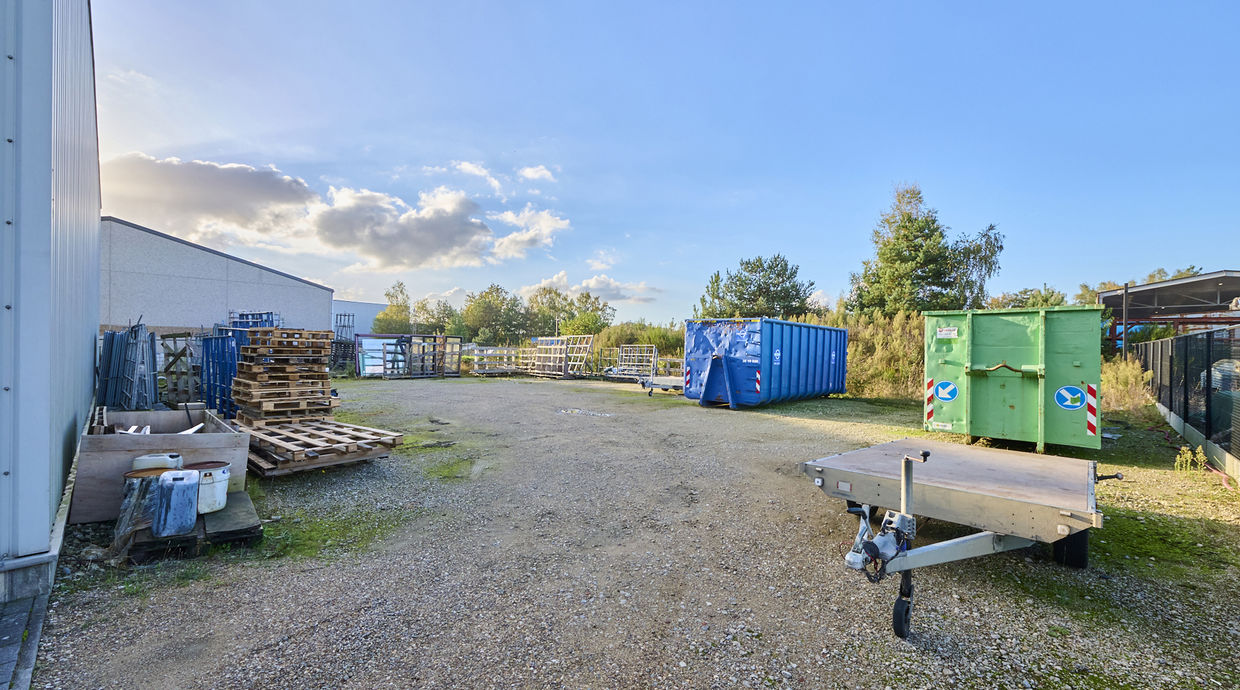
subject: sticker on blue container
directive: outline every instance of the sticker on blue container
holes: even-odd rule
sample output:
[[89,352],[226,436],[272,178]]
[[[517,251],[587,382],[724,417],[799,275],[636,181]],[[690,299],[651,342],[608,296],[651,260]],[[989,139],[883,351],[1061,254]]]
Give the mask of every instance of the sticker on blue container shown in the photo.
[[1054,400],[1058,406],[1066,410],[1078,410],[1085,406],[1085,397],[1084,392],[1080,387],[1074,386],[1063,386],[1057,390],[1054,396]]
[[781,365],[781,349],[776,348],[773,353],[773,365]]
[[942,381],[934,388],[934,394],[936,398],[943,402],[951,402],[959,395],[959,389],[952,381]]

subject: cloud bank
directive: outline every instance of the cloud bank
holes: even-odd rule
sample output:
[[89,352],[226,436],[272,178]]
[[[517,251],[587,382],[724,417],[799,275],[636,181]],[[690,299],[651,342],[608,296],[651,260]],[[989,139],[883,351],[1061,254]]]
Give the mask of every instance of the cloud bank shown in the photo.
[[571,227],[568,220],[528,205],[519,212],[507,211],[487,216],[518,229],[506,235],[498,235],[480,218],[481,208],[462,191],[443,186],[419,193],[416,203],[409,203],[393,194],[333,185],[325,196],[310,188],[304,180],[284,174],[277,169],[172,158],[160,159],[136,152],[108,161],[102,167],[104,212],[214,247],[255,246],[293,254],[309,254],[355,261],[353,271],[395,271],[417,268],[445,268],[491,264],[524,257],[529,249],[552,247],[556,234]]
[[517,293],[527,298],[542,287],[552,287],[572,296],[587,292],[608,302],[621,303],[646,303],[653,302],[655,298],[650,293],[659,293],[660,289],[649,286],[645,282],[623,283],[603,274],[596,275],[574,285],[570,284],[566,270],[560,272],[535,284],[522,287]]

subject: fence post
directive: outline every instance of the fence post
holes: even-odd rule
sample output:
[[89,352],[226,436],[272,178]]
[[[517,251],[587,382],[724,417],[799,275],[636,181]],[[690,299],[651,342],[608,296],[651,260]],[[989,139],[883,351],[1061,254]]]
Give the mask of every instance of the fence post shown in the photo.
[[1204,390],[1205,400],[1205,422],[1204,427],[1206,440],[1210,441],[1213,435],[1212,416],[1212,400],[1213,396],[1212,391],[1213,386],[1212,375],[1212,364],[1213,360],[1212,353],[1214,331],[1210,331],[1205,334],[1206,344],[1205,353],[1206,351],[1204,376],[1205,382]]
[[1183,376],[1182,394],[1183,404],[1182,410],[1183,412],[1182,422],[1187,428],[1190,409],[1189,396],[1190,385],[1189,382],[1189,362],[1190,358],[1189,349],[1189,340],[1185,337],[1183,340],[1185,350],[1182,364]]

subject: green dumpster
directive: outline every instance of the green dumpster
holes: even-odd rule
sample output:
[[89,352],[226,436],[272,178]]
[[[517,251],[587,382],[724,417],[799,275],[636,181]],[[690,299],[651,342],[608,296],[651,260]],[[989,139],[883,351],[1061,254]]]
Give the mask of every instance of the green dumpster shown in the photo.
[[1100,448],[1100,419],[1096,408],[1101,369],[1101,307],[1084,306],[972,311],[925,312],[925,430],[959,433],[967,436],[1035,442],[1040,453],[1047,443]]

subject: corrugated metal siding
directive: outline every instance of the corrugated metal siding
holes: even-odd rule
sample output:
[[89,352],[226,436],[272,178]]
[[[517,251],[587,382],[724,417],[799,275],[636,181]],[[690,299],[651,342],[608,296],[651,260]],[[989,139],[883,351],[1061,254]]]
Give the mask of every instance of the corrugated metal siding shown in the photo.
[[51,525],[80,430],[88,415],[93,391],[94,338],[98,315],[98,279],[99,185],[93,61],[89,3],[84,0],[58,0],[52,3],[0,0],[5,57],[1,89],[4,105],[0,120],[7,142],[3,155],[0,211],[5,221],[0,249],[0,300],[5,306],[0,328],[0,384],[10,390],[0,390],[0,471],[0,509],[0,556],[21,556],[47,551]]
[[280,313],[286,327],[328,330],[332,327],[332,290],[147,228],[121,220],[108,218],[102,222],[103,261],[100,278],[99,324],[112,327],[129,325],[141,317],[143,323],[158,331],[195,329],[226,321],[230,311],[274,311]]

